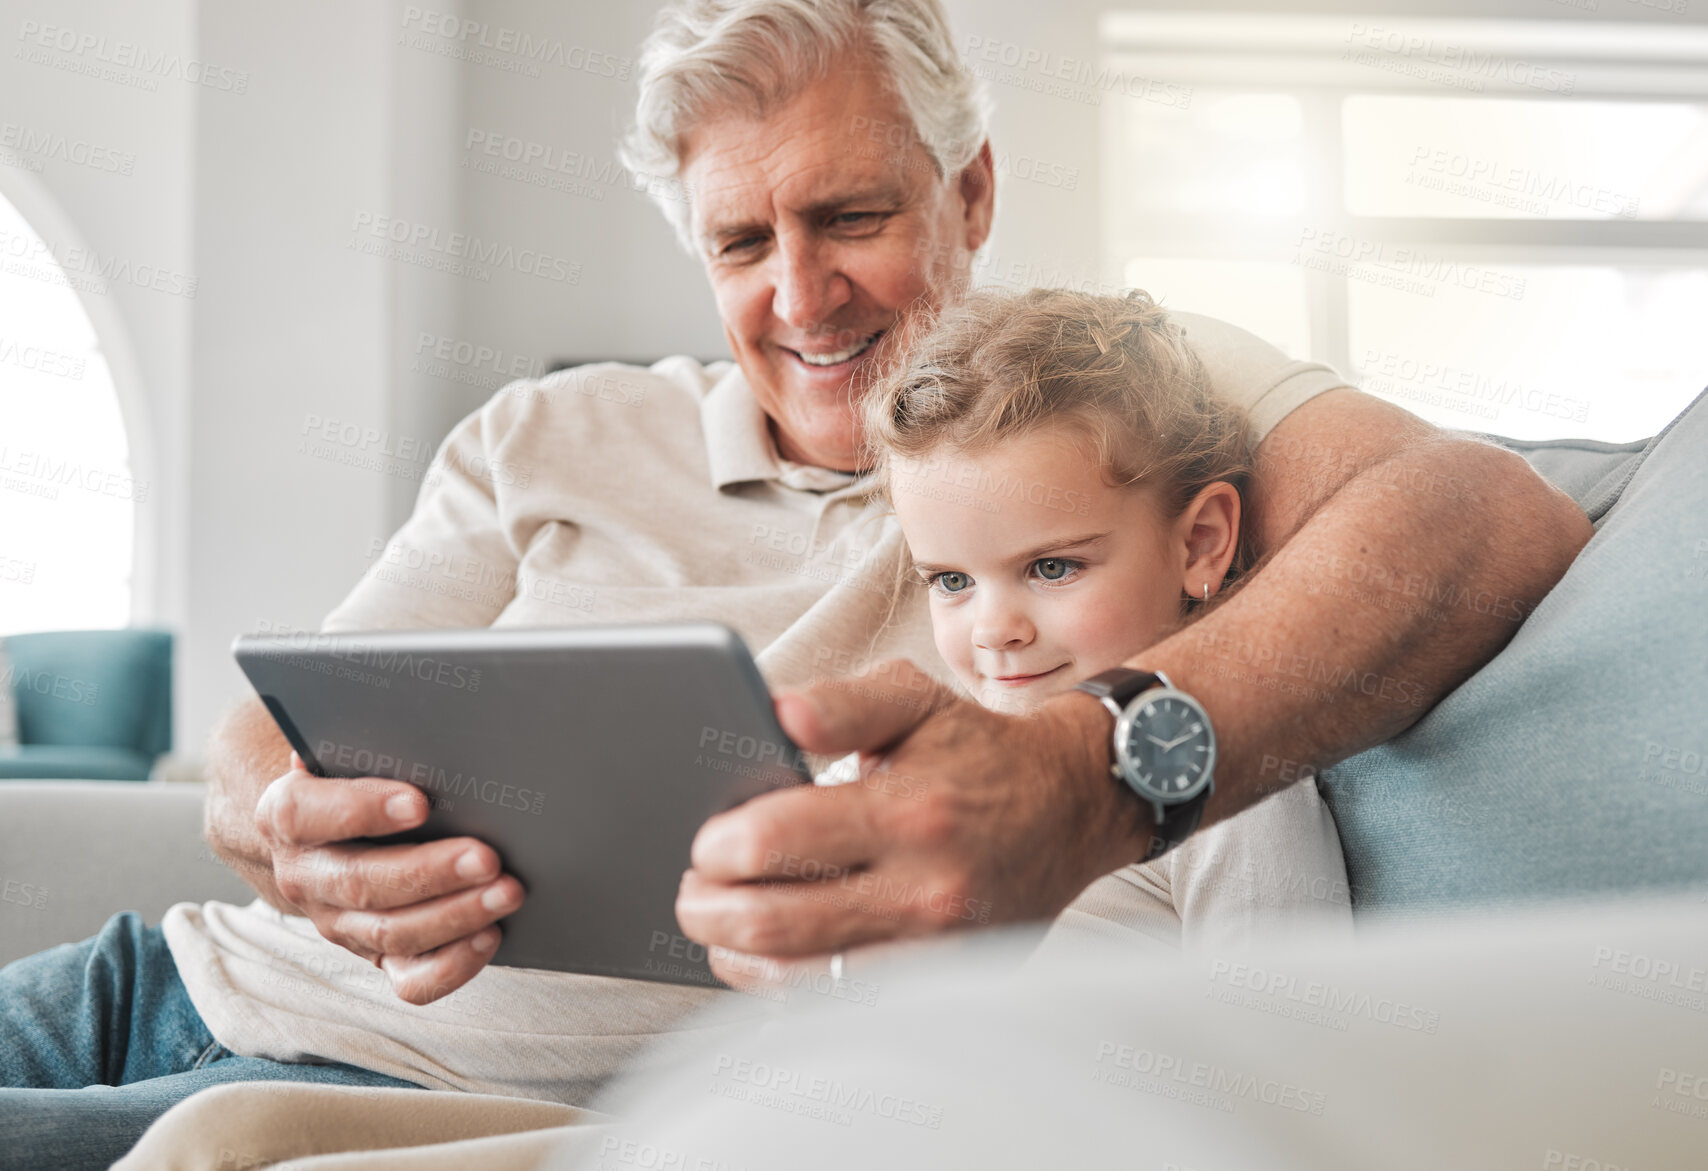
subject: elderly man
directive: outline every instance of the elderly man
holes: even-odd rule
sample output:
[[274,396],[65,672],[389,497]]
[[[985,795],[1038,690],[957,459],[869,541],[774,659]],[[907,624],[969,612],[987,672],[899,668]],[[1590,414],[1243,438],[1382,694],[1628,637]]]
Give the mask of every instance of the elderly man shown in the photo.
[[[1023,720],[950,698],[920,595],[892,596],[900,533],[867,495],[854,412],[865,378],[902,347],[913,310],[953,299],[990,229],[995,192],[982,103],[935,0],[682,0],[665,12],[646,49],[630,166],[678,180],[660,199],[680,236],[703,259],[735,363],[588,367],[504,390],[449,435],[408,522],[325,629],[718,619],[739,629],[756,653],[788,732],[810,752],[865,751],[873,763],[922,780],[923,800],[897,801],[878,784],[774,793],[706,824],[677,902],[685,932],[724,949],[719,971],[741,984],[788,963],[825,964],[842,950],[963,922],[903,893],[852,909],[774,871],[790,855],[872,874],[874,891],[941,891],[991,907],[998,921],[1049,918],[1094,879],[1150,851],[1152,807],[1110,776],[1112,720],[1096,698],[1070,693]],[[27,1092],[38,1136],[102,1102],[109,1150],[177,1098],[216,1080],[315,1078],[464,1089],[576,1102],[687,1011],[725,993],[485,966],[523,892],[487,844],[466,839],[378,847],[356,841],[420,824],[428,801],[407,783],[320,780],[301,769],[259,702],[238,708],[215,737],[207,838],[262,896],[250,907],[179,905],[158,930],[120,918],[89,942],[24,960],[0,980],[0,1070],[14,1087],[121,1086],[97,1099],[46,1089],[0,1091],[6,1119]],[[1165,673],[1205,707],[1219,738],[1218,788],[1203,820],[1224,818],[1258,799],[1266,757],[1323,766],[1395,734],[1499,649],[1513,633],[1512,608],[1350,609],[1311,586],[1337,557],[1530,605],[1550,588],[1591,533],[1584,515],[1513,455],[1441,433],[1228,325],[1182,316],[1217,391],[1247,407],[1260,445],[1252,495],[1263,565],[1245,590],[1191,629],[1142,653],[1130,666]],[[1326,659],[1344,686],[1329,704],[1268,665]],[[912,126],[904,146],[874,157],[854,132],[872,125]],[[449,565],[503,589],[458,591],[409,564]],[[879,663],[856,687],[827,678]]]

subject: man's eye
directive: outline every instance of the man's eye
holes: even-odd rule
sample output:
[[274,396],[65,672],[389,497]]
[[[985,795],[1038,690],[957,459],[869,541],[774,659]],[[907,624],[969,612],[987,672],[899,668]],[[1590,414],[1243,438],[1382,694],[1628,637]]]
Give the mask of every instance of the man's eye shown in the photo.
[[955,594],[963,591],[972,584],[971,578],[963,573],[951,571],[933,574],[929,579],[929,584],[940,591],[947,594]]
[[721,249],[719,254],[726,256],[742,251],[750,250],[754,247],[763,242],[763,237],[755,235],[738,239],[727,244]]
[[1045,558],[1034,562],[1034,569],[1040,578],[1049,581],[1062,581],[1078,568],[1078,563],[1072,560],[1057,558]]
[[879,213],[863,212],[841,213],[832,217],[831,222],[832,226],[842,228],[869,229],[879,227],[884,217]]

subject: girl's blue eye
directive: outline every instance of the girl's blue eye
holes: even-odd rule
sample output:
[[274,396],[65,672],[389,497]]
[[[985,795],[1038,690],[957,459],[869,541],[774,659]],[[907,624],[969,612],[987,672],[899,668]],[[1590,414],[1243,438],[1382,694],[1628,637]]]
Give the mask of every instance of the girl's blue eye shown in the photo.
[[963,573],[952,571],[935,574],[930,583],[940,589],[945,593],[952,594],[961,592],[971,584],[971,580],[969,576]]
[[1073,570],[1075,563],[1067,559],[1055,558],[1044,558],[1034,563],[1034,567],[1040,577],[1046,580],[1053,581],[1061,580],[1069,575]]

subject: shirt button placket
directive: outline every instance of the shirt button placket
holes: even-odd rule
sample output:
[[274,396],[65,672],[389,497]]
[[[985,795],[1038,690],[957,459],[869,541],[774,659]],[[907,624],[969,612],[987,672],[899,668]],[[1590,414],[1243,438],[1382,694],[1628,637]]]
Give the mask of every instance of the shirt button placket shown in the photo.
[[840,505],[846,505],[852,503],[852,498],[848,496],[840,496],[828,499],[822,499],[816,514],[809,545],[809,557],[816,551],[820,551],[819,535],[832,509]]

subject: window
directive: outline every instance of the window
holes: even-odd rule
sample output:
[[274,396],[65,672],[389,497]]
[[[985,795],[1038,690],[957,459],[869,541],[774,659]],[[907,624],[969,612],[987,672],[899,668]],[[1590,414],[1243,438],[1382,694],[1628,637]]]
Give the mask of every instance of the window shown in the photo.
[[1333,363],[1360,386],[1444,426],[1528,438],[1587,436],[1623,442],[1655,433],[1708,383],[1708,355],[1701,343],[1708,316],[1708,30],[1671,26],[1119,12],[1102,21],[1107,67],[1193,92],[1190,103],[1129,100],[1105,105],[1104,236],[1115,269],[1174,308],[1221,315],[1294,353]]
[[127,437],[112,378],[92,325],[69,278],[43,240],[8,201],[0,197],[0,635],[32,630],[120,627],[130,620],[135,507],[146,499],[146,489],[131,479]]

